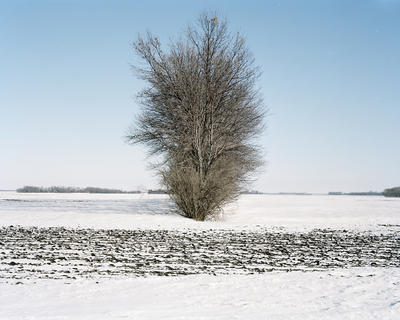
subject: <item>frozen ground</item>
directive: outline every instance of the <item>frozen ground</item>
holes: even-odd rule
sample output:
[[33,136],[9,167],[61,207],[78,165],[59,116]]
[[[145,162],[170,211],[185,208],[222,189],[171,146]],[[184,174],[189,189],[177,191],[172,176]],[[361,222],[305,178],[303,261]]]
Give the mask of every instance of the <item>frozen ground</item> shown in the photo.
[[181,231],[175,230],[145,230],[99,229],[31,228],[9,227],[0,229],[0,279],[13,283],[39,279],[71,279],[118,276],[143,276],[156,275],[163,276],[205,274],[217,275],[228,274],[249,274],[270,272],[299,270],[310,271],[338,268],[361,267],[400,267],[400,232],[386,233],[381,235],[340,230],[329,230],[319,229],[305,233],[270,232],[266,231],[192,230]]
[[221,220],[203,223],[195,222],[177,215],[171,202],[164,195],[24,194],[10,192],[0,192],[0,319],[296,319],[400,319],[400,199],[388,199],[380,197],[255,195],[242,196],[237,203],[230,206]]

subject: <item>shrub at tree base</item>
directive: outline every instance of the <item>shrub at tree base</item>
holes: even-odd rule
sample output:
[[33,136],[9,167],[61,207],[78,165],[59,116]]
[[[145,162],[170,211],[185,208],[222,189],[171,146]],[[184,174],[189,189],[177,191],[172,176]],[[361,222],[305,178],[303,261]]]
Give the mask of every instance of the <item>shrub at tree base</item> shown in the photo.
[[197,27],[189,27],[183,40],[170,43],[170,49],[166,52],[162,50],[160,41],[149,33],[146,39],[139,38],[135,45],[136,52],[145,62],[145,68],[136,68],[139,77],[147,82],[148,87],[141,91],[138,96],[142,111],[135,124],[129,131],[127,138],[130,143],[142,143],[148,146],[151,155],[161,156],[162,160],[156,166],[164,186],[182,214],[188,217],[201,220],[217,215],[224,205],[234,200],[247,185],[255,171],[262,164],[261,153],[255,141],[263,130],[265,109],[258,90],[255,86],[259,73],[242,37],[238,34],[232,35],[228,32],[226,23],[202,14]]

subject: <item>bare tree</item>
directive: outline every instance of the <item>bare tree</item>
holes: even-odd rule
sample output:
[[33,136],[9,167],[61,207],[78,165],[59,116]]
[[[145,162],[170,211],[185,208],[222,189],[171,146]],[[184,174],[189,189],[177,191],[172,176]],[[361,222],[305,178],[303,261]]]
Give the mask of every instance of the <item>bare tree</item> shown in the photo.
[[189,26],[181,40],[170,43],[168,51],[162,50],[160,41],[149,32],[146,38],[139,37],[134,44],[137,54],[145,61],[145,67],[136,68],[140,78],[147,82],[148,86],[138,94],[142,110],[135,124],[129,131],[127,138],[130,143],[142,143],[148,146],[151,155],[161,155],[163,160],[158,166],[159,173],[166,188],[183,215],[199,220],[203,220],[220,212],[223,206],[236,198],[249,181],[255,171],[262,163],[261,153],[255,141],[263,130],[265,109],[256,84],[260,71],[254,64],[254,60],[246,47],[244,38],[238,33],[233,35],[227,29],[227,24],[203,13],[195,26]]

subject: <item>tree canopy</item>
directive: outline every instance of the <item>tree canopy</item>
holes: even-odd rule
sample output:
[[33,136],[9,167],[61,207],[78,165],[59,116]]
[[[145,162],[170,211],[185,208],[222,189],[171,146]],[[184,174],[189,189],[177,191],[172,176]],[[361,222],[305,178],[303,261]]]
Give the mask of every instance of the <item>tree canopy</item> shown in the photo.
[[256,82],[260,74],[252,56],[246,46],[244,38],[238,33],[233,34],[228,31],[227,23],[203,13],[196,26],[189,26],[180,40],[170,42],[168,50],[164,50],[158,38],[147,32],[146,38],[140,37],[134,44],[136,52],[145,63],[145,67],[135,67],[137,75],[148,84],[137,96],[142,109],[140,114],[127,137],[131,144],[141,143],[147,145],[151,155],[162,155],[162,160],[157,167],[161,180],[183,215],[201,220],[219,213],[224,205],[237,197],[250,180],[254,171],[262,165],[261,153],[256,141],[263,130],[265,110]]

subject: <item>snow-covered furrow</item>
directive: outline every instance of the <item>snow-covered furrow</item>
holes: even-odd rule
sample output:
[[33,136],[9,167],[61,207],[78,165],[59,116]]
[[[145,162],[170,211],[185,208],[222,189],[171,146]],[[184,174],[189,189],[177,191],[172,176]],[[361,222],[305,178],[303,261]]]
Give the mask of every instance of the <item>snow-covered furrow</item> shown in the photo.
[[82,229],[23,227],[0,227],[0,277],[5,283],[12,279],[70,279],[129,275],[134,276],[161,275],[166,276],[196,274],[251,274],[282,270],[288,271],[297,270],[309,271],[333,268],[364,267],[400,267],[400,232],[387,233],[379,235],[367,232],[352,232],[344,230],[317,229],[306,233],[279,233],[262,230],[258,231],[216,230],[122,230]]

